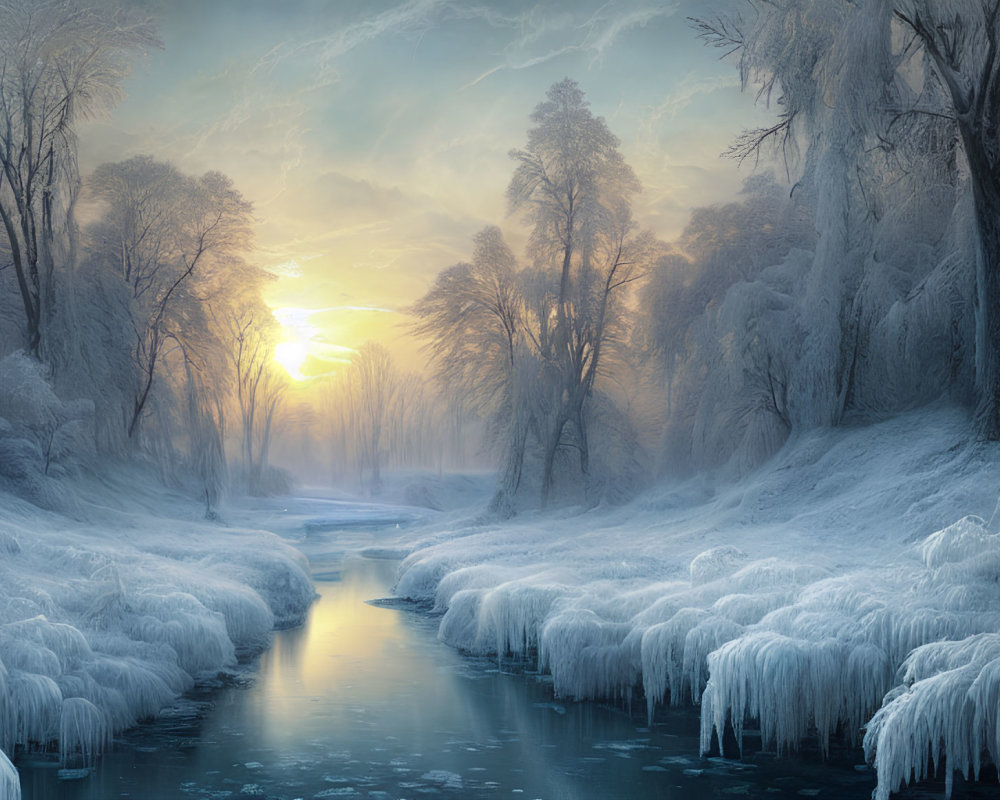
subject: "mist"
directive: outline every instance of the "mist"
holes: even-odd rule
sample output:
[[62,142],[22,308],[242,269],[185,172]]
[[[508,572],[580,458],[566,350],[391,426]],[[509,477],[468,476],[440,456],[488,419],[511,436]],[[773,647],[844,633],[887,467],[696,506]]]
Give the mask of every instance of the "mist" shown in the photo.
[[[863,793],[882,800],[914,783],[941,781],[947,797],[996,778],[1000,679],[997,444],[1000,439],[1000,2],[811,0],[543,5],[440,2],[271,6],[10,0],[0,13],[0,800],[28,797],[30,758],[51,758],[63,780],[91,780],[118,738],[203,690],[252,682],[278,631],[314,625],[313,600],[357,582],[357,558],[395,563],[385,614],[418,614],[444,645],[542,679],[554,702],[617,704],[637,735],[663,748],[655,727],[682,705],[698,707],[698,747],[675,781],[813,747],[823,759],[865,760]],[[384,790],[500,786],[427,763],[413,785],[367,782]],[[275,771],[242,794],[298,792]]]

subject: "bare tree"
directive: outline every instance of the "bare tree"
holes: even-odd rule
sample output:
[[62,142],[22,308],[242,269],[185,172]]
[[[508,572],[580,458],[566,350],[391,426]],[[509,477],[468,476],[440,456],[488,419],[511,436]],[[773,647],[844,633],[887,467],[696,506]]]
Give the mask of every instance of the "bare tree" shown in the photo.
[[188,454],[192,468],[200,481],[205,505],[205,518],[212,520],[217,519],[216,508],[226,483],[227,471],[225,452],[225,407],[222,388],[217,381],[204,374],[209,371],[196,362],[190,350],[179,342],[184,368],[185,388],[187,399]]
[[26,339],[29,352],[37,356],[44,348],[44,334],[55,305],[56,236],[72,230],[72,212],[78,188],[75,123],[110,106],[118,99],[131,52],[157,44],[150,23],[120,11],[83,7],[70,0],[4,0],[0,5],[0,163],[0,217],[8,242],[25,316]]
[[615,299],[622,289],[637,278],[654,253],[650,235],[637,235],[630,211],[631,196],[641,187],[618,150],[619,143],[602,118],[593,116],[579,86],[569,78],[549,88],[547,99],[538,105],[530,118],[537,124],[529,131],[527,148],[510,153],[517,165],[506,194],[511,212],[523,211],[532,228],[531,249],[538,269],[558,271],[559,278],[550,309],[536,301],[534,344],[553,378],[543,453],[542,505],[547,502],[553,483],[556,452],[564,444],[567,425],[572,426],[582,474],[588,475],[590,458],[585,408],[600,369],[602,349],[609,334]]
[[369,473],[369,489],[373,495],[381,491],[381,469],[385,456],[385,437],[391,403],[397,389],[395,368],[388,350],[377,342],[369,341],[363,345],[352,362],[349,370],[355,395],[355,420],[359,433],[360,469]]
[[418,319],[414,332],[428,339],[428,350],[437,380],[461,406],[488,421],[493,440],[504,454],[504,464],[497,494],[493,502],[494,510],[508,509],[509,498],[519,487],[532,408],[525,398],[528,379],[524,294],[518,277],[516,260],[497,227],[489,227],[477,234],[472,262],[457,264],[441,272],[431,290],[410,309]]
[[258,408],[254,423],[255,461],[251,464],[250,487],[252,492],[262,494],[274,491],[268,476],[269,471],[268,467],[271,443],[278,421],[278,414],[286,395],[289,383],[289,376],[271,360],[268,364],[257,389],[257,402]]
[[259,491],[265,468],[273,418],[283,385],[278,379],[273,361],[273,318],[257,297],[225,310],[225,321],[229,341],[227,351],[235,372],[237,400],[241,422],[241,455],[251,491]]
[[123,281],[131,288],[127,312],[134,335],[132,358],[138,380],[127,425],[128,437],[134,437],[149,398],[165,345],[170,338],[173,319],[193,285],[194,273],[223,265],[232,265],[238,253],[249,248],[251,207],[224,174],[210,172],[198,178],[184,176],[174,167],[141,156],[121,163],[104,165],[96,170],[92,183],[96,195],[107,203],[107,213],[92,234],[107,263],[115,264]]

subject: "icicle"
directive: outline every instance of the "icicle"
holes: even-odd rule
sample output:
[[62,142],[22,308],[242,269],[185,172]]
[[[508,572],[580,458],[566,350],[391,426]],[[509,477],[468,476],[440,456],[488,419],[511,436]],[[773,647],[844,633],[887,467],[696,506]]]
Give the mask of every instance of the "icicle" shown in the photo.
[[24,747],[42,746],[56,739],[63,698],[58,686],[49,676],[17,672],[11,672],[8,676],[8,701],[12,707],[13,739],[15,745]]
[[19,775],[16,769],[13,765],[4,751],[0,748],[0,800],[21,800],[21,793]]
[[61,716],[59,741],[60,753],[60,766],[64,768],[68,766],[73,755],[79,753],[83,767],[93,767],[97,757],[106,751],[110,743],[111,733],[106,715],[96,706],[86,699],[76,697],[64,699]]
[[550,616],[542,628],[539,644],[539,666],[551,670],[555,694],[580,699],[625,698],[637,679],[628,648],[621,646],[630,629],[628,624],[603,619],[592,610],[583,608],[569,608]]

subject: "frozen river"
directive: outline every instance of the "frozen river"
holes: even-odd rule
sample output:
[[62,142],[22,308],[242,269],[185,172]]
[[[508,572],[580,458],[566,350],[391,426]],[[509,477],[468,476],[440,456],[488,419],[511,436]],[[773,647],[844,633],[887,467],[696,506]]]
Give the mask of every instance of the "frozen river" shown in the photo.
[[[808,753],[791,760],[757,752],[742,762],[698,757],[698,711],[691,707],[662,714],[653,728],[646,728],[642,702],[631,716],[621,708],[553,700],[549,683],[538,676],[501,671],[494,660],[468,659],[436,640],[436,619],[397,603],[369,603],[390,594],[397,562],[323,553],[321,548],[312,554],[319,597],[304,628],[277,633],[273,648],[246,669],[245,680],[195,693],[157,720],[121,736],[93,773],[72,779],[60,774],[53,759],[30,757],[19,759],[25,800],[85,800],[267,797],[285,800],[316,798],[524,797],[551,800],[638,798],[816,797],[868,799],[875,779],[856,753],[843,754],[828,765]],[[321,536],[333,544],[338,533],[329,530]]]

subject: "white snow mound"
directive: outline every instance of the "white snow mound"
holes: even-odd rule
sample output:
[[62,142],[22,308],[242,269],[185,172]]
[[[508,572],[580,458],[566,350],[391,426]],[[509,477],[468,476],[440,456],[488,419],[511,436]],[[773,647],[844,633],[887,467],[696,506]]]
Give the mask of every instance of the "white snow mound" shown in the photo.
[[864,428],[815,431],[795,438],[764,467],[734,485],[714,485],[704,476],[619,509],[526,517],[504,526],[438,531],[403,562],[395,592],[444,610],[440,633],[445,642],[473,652],[535,659],[552,674],[556,694],[568,697],[630,700],[641,691],[651,720],[662,703],[701,702],[703,751],[713,751],[731,724],[741,748],[746,725],[759,726],[763,745],[785,752],[814,736],[825,753],[837,732],[864,748],[878,770],[878,800],[909,780],[926,776],[936,767],[977,776],[982,755],[1000,761],[1000,536],[983,518],[996,506],[996,446],[972,442],[965,414],[939,406]]

